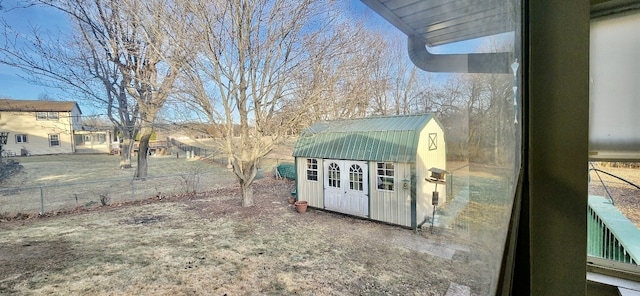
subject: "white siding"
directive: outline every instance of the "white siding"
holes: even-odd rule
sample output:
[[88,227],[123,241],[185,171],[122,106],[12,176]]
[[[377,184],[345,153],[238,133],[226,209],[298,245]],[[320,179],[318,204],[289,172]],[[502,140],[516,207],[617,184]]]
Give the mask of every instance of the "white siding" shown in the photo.
[[370,201],[370,218],[373,220],[382,221],[388,223],[411,227],[411,201],[410,188],[404,189],[403,184],[403,180],[411,180],[410,164],[403,164],[395,163],[394,166],[395,187],[393,191],[386,191],[377,189],[377,162],[369,162]]
[[[436,185],[425,180],[430,174],[429,169],[435,167],[441,169],[446,170],[446,151],[444,135],[443,131],[435,120],[431,120],[421,132],[416,159],[417,195],[417,203],[416,207],[417,213],[417,223],[422,222],[426,216],[431,217],[433,212],[432,203],[432,192],[436,189]],[[446,203],[446,185],[438,185],[437,190],[439,193],[439,206]],[[429,134],[436,133],[436,149],[430,150]]]
[[324,208],[323,189],[323,180],[324,176],[323,169],[323,159],[317,159],[318,163],[318,181],[313,181],[307,180],[307,158],[298,157],[297,160],[296,176],[297,186],[297,196],[298,200],[307,200],[309,206],[319,208]]
[[[8,131],[9,135],[6,146],[2,148],[11,151],[19,155],[23,148],[29,151],[30,155],[74,153],[71,117],[70,112],[58,112],[58,119],[52,120],[36,120],[36,112],[26,112],[2,111],[0,114],[0,126],[3,126],[2,131]],[[50,146],[49,139],[49,135],[57,134],[59,137],[59,146]],[[19,133],[27,135],[27,143],[16,143],[16,137]]]

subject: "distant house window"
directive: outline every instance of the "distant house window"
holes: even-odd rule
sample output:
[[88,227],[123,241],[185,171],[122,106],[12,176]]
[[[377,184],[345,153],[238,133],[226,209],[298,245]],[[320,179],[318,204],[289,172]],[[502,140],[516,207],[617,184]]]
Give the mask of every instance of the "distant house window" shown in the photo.
[[430,133],[429,136],[429,150],[436,150],[437,148],[437,133]]
[[50,134],[49,136],[49,140],[50,146],[60,146],[59,135],[57,134]]
[[58,120],[59,118],[59,112],[36,112],[37,121],[38,120]]
[[26,143],[28,142],[28,138],[26,134],[19,134],[15,136],[16,142],[17,143]]
[[98,143],[103,144],[106,142],[106,135],[104,134],[97,134],[97,139]]
[[318,181],[318,163],[316,159],[307,159],[307,180],[314,181]]
[[387,163],[377,163],[377,187],[379,190],[394,191],[394,164],[386,162]]

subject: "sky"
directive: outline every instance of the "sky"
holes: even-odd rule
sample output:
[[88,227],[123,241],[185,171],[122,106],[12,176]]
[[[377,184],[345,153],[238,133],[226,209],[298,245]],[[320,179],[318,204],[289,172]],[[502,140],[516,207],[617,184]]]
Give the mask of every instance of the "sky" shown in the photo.
[[[30,28],[37,27],[42,30],[48,29],[52,32],[58,31],[58,29],[68,29],[69,25],[62,14],[52,9],[43,7],[12,8],[21,5],[21,1],[11,0],[3,0],[2,3],[4,10],[0,11],[0,18],[7,22],[15,31],[23,33],[29,32]],[[41,95],[47,94],[53,97],[60,94],[59,90],[47,88],[31,84],[18,75],[25,76],[23,72],[2,64],[0,64],[0,97],[6,97],[16,99],[36,99]]]
[[[7,22],[16,32],[28,33],[33,26],[37,27],[41,30],[47,30],[51,33],[68,30],[69,24],[64,15],[53,9],[44,7],[12,8],[20,5],[21,1],[11,0],[3,0],[4,11],[0,11],[0,18]],[[52,98],[62,100],[73,100],[57,89],[31,84],[19,75],[26,76],[22,71],[0,64],[0,97],[19,99],[37,99],[41,96],[45,95]],[[345,0],[345,6],[348,10],[348,14],[358,18],[365,18],[367,25],[378,30],[382,30],[391,34],[403,34],[359,0]],[[436,53],[453,53],[470,52],[479,47],[481,41],[474,40],[466,42],[438,47],[431,50]]]

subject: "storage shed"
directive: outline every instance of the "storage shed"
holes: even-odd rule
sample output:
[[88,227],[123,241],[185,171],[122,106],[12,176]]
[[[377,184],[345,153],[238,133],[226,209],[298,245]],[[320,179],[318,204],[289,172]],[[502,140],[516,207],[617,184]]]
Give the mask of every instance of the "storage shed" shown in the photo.
[[391,116],[321,122],[314,124],[302,132],[293,152],[296,164],[296,188],[298,200],[307,200],[309,206],[413,228],[426,219],[430,220],[433,211],[432,194],[437,189],[440,199],[436,198],[438,206],[446,203],[446,186],[425,180],[432,177],[430,170],[446,171],[446,149],[442,125],[430,114]]

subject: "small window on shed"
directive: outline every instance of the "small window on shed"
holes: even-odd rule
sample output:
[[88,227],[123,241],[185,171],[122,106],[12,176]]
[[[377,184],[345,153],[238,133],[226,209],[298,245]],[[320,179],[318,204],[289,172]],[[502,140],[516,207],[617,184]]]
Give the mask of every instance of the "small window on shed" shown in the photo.
[[318,163],[316,159],[307,159],[307,180],[314,181],[318,181]]
[[48,112],[48,115],[47,116],[49,120],[58,120],[59,116],[58,112]]
[[433,150],[437,150],[437,133],[429,133],[429,140],[428,144],[429,148],[429,151]]
[[379,190],[394,191],[394,163],[377,163],[377,187]]
[[36,114],[37,120],[46,120],[47,118],[47,112],[37,112]]

